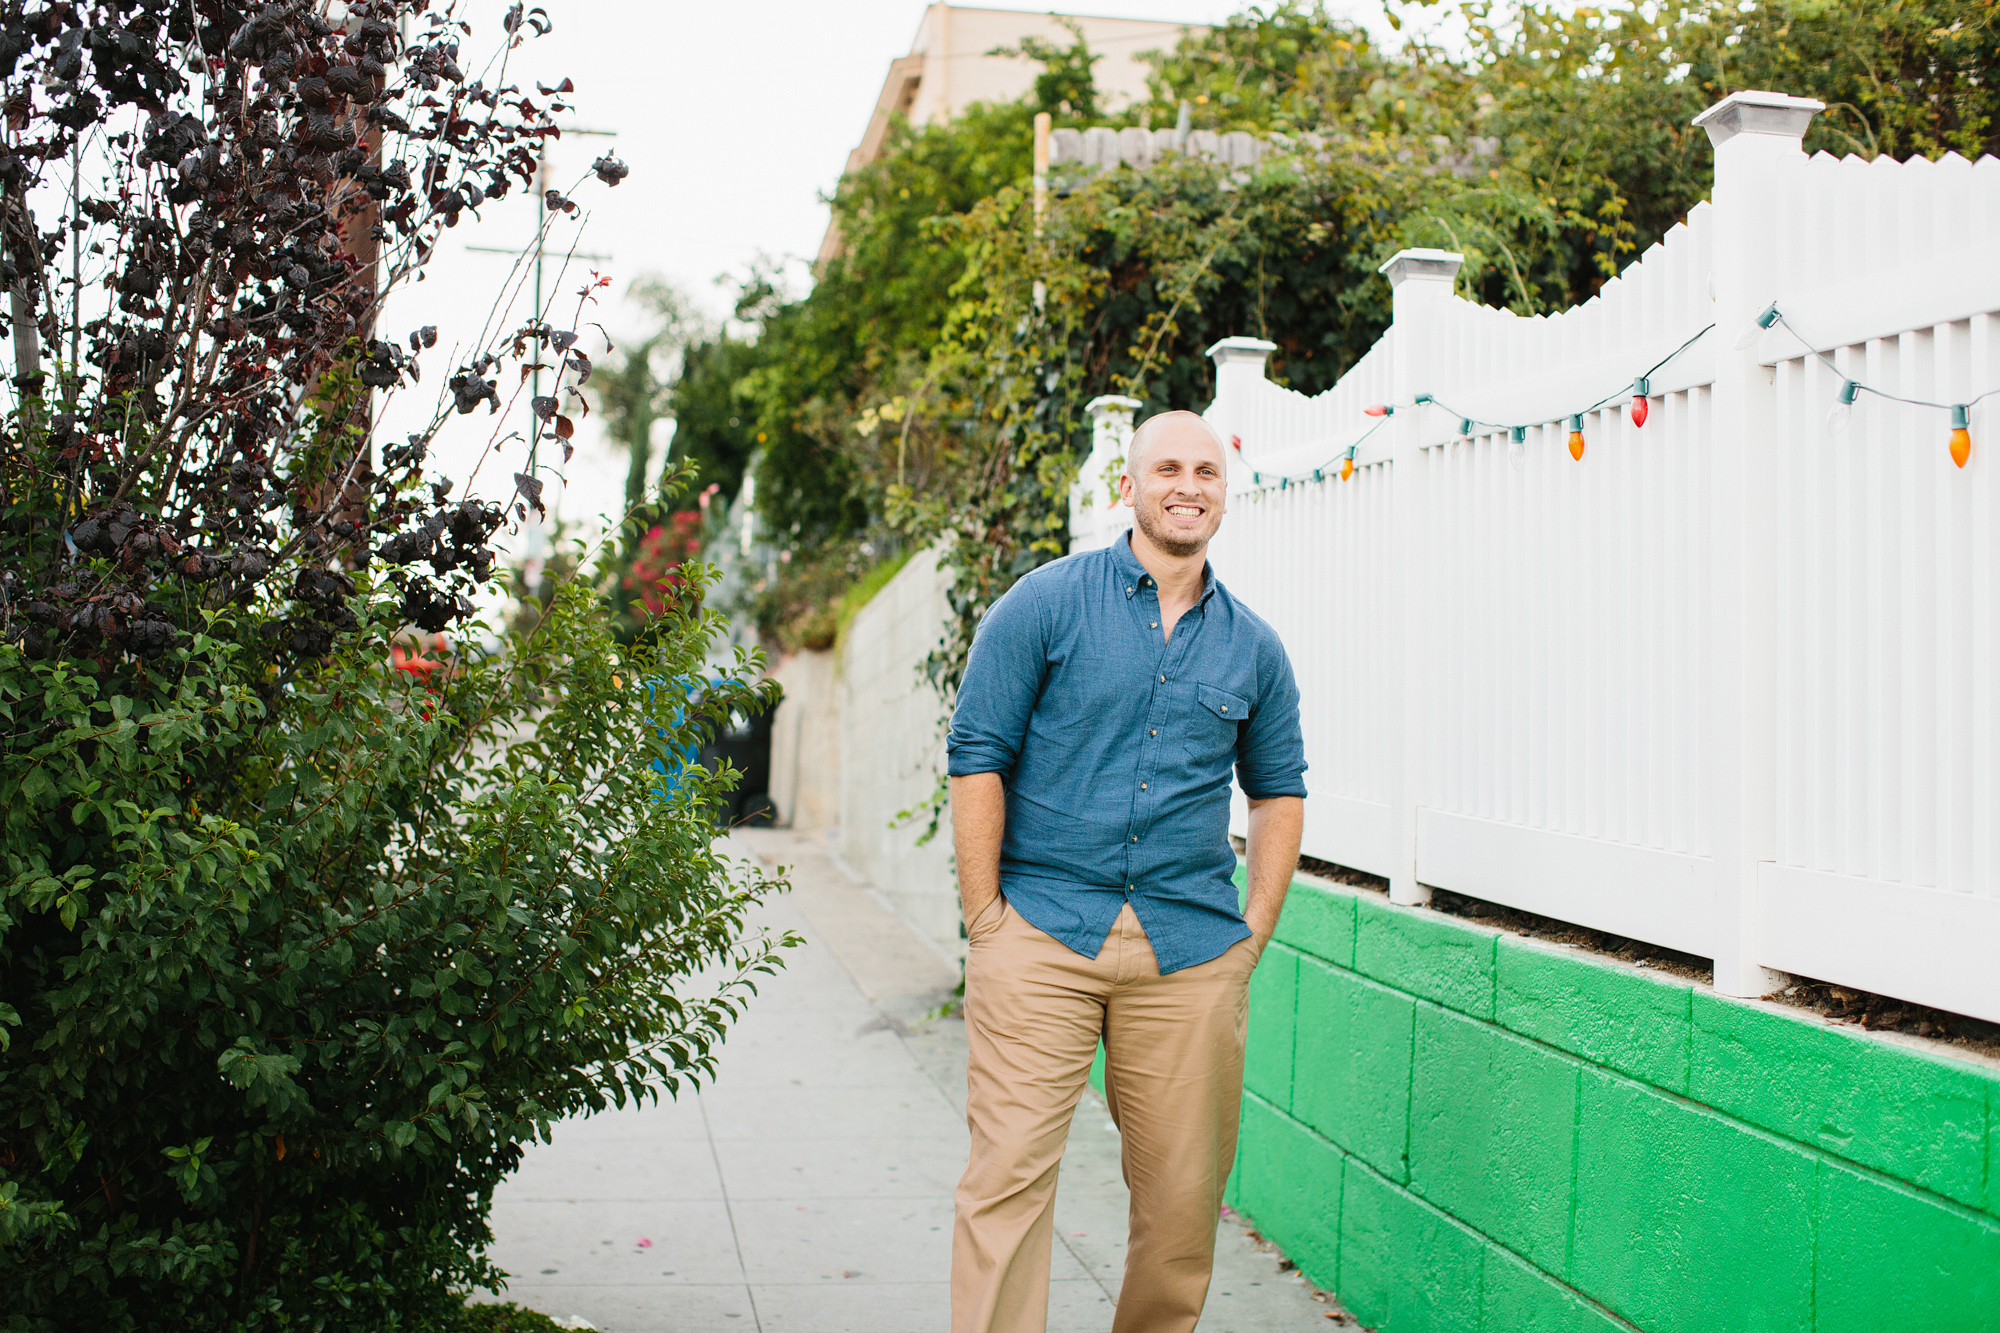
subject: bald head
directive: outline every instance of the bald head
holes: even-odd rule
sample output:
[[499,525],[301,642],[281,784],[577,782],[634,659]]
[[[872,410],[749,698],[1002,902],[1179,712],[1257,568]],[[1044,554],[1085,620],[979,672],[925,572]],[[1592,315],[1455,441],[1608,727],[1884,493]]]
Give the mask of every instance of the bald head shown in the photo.
[[1139,477],[1147,451],[1160,441],[1171,438],[1176,444],[1195,444],[1204,439],[1212,444],[1218,459],[1226,462],[1226,454],[1221,437],[1203,417],[1191,411],[1175,410],[1156,414],[1139,425],[1128,447],[1125,471],[1128,476]]

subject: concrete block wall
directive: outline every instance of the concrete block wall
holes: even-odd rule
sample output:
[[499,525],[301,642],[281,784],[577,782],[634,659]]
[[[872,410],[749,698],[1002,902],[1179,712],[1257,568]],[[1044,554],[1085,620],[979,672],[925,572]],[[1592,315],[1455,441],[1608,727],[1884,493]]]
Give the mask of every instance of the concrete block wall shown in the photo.
[[769,674],[783,687],[784,694],[773,716],[770,794],[778,823],[801,831],[837,827],[840,815],[839,800],[840,717],[836,695],[835,653],[802,651],[784,655]]
[[919,672],[940,642],[951,612],[946,594],[949,574],[939,568],[935,550],[920,551],[853,616],[834,651],[786,655],[770,673],[785,689],[773,721],[771,794],[779,822],[797,830],[836,829],[841,857],[884,892],[899,912],[949,954],[962,951],[948,817],[930,843],[917,843],[928,821],[898,821],[898,814],[926,804],[944,768],[942,702]]
[[1890,1333],[1993,1333],[2000,1328],[2000,1070],[1911,1040],[1836,1027],[1779,1006],[1720,997],[1706,987],[1316,881],[1300,880],[1253,982],[1243,1132],[1229,1199],[1315,1280],[1381,1333],[1495,1333],[1635,1329],[1651,1333]]
[[958,948],[959,917],[948,822],[930,842],[918,845],[928,820],[897,821],[900,813],[923,805],[933,793],[944,767],[943,703],[919,672],[924,661],[940,644],[949,615],[948,572],[940,569],[935,549],[918,551],[851,620],[836,651],[836,690],[839,719],[839,820],[842,854],[851,866],[872,881],[907,919],[949,951]]

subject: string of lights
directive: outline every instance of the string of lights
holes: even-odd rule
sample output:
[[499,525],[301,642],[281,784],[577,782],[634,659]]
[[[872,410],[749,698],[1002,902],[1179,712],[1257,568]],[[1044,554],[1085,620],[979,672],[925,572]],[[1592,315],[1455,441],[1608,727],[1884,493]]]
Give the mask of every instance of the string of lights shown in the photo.
[[[1956,466],[1964,468],[1972,450],[1969,431],[1971,407],[2000,392],[1998,387],[1954,404],[1899,395],[1851,377],[1789,322],[1775,301],[1765,308],[1735,344],[1738,351],[1748,350],[1767,329],[1780,324],[1809,349],[1809,353],[1842,381],[1826,423],[1834,434],[1845,429],[1852,404],[1861,393],[1912,406],[1950,412],[1949,452]],[[1432,393],[1419,393],[1410,403],[1370,405],[1363,413],[1380,420],[1325,463],[1304,473],[1270,473],[1252,469],[1252,490],[1284,489],[1295,483],[1320,482],[1336,460],[1342,481],[1352,477],[1357,448],[1389,421],[1399,407],[1432,406],[1459,418],[1457,435],[1469,438],[1478,427],[1507,432],[1510,445],[1524,444],[1527,430],[1547,424],[1548,418],[1528,423],[1489,421],[1457,410]],[[1634,428],[1643,428],[1649,416],[1650,378],[1717,327],[1711,322],[1632,380],[1629,389],[1619,389],[1576,411],[1558,415],[1568,425],[1568,450],[1573,460],[1581,461],[1585,453],[1584,418],[1630,393],[1627,417]],[[1232,436],[1231,445],[1241,453],[1241,438]]]
[[[1470,436],[1475,426],[1508,431],[1511,444],[1523,443],[1528,425],[1488,421],[1457,411],[1431,393],[1419,393],[1409,404],[1374,404],[1364,409],[1364,415],[1380,418],[1375,424],[1327,461],[1305,473],[1268,474],[1260,470],[1252,471],[1252,489],[1287,489],[1292,483],[1320,482],[1336,460],[1340,463],[1339,474],[1343,481],[1353,476],[1357,448],[1389,421],[1399,407],[1433,406],[1459,418],[1459,436]],[[1698,331],[1631,381],[1629,390],[1622,388],[1567,416],[1570,426],[1570,452],[1579,461],[1583,453],[1582,415],[1599,410],[1629,392],[1633,398],[1628,414],[1635,427],[1642,427],[1648,417],[1649,378],[1687,350],[1715,327],[1712,323]],[[1241,453],[1240,437],[1232,437],[1231,444]],[[1276,486],[1266,484],[1267,476]]]
[[[1298,474],[1268,474],[1252,469],[1252,489],[1273,489],[1264,482],[1269,475],[1279,489],[1285,489],[1295,482],[1302,484],[1308,481],[1323,481],[1325,473],[1337,460],[1340,464],[1340,476],[1343,481],[1352,475],[1357,448],[1386,424],[1387,417],[1393,414],[1393,408],[1376,409],[1371,407],[1367,413],[1384,418],[1319,466]],[[1240,437],[1231,436],[1231,445],[1240,453],[1242,449]]]
[[[1600,410],[1629,392],[1631,399],[1628,416],[1635,428],[1642,428],[1649,416],[1650,379],[1716,327],[1711,322],[1631,380],[1629,389],[1617,390],[1574,412],[1562,414],[1569,426],[1568,445],[1573,460],[1580,461],[1584,452],[1583,415]],[[1419,394],[1417,403],[1430,403],[1460,418],[1458,434],[1462,437],[1471,436],[1474,426],[1508,431],[1510,444],[1523,444],[1527,429],[1544,423],[1507,423],[1482,420],[1454,410],[1433,395]]]
[[1892,393],[1851,377],[1836,364],[1832,358],[1786,319],[1776,302],[1771,302],[1739,338],[1736,344],[1738,350],[1748,350],[1772,325],[1781,325],[1807,348],[1810,355],[1843,382],[1826,419],[1830,431],[1837,434],[1845,430],[1858,394],[1867,393],[1886,400],[1912,406],[1948,411],[1950,415],[1949,451],[1955,465],[1963,469],[1969,459],[1971,446],[1969,430],[1970,408],[1986,398],[2000,392],[2000,388],[1987,390],[1962,402],[1952,403],[1921,399]]

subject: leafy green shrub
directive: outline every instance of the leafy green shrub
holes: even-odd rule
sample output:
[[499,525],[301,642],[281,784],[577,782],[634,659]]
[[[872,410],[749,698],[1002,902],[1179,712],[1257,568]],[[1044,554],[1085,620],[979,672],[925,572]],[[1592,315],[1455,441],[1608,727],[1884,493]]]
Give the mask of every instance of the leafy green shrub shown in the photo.
[[562,588],[530,640],[449,655],[426,681],[390,668],[382,587],[363,578],[350,606],[364,629],[322,660],[272,674],[254,610],[207,611],[186,644],[148,661],[31,660],[15,645],[0,646],[0,713],[5,713],[0,958],[0,1271],[9,1328],[380,1328],[417,1326],[496,1275],[480,1256],[491,1189],[555,1119],[672,1092],[713,1067],[718,1041],[779,946],[745,920],[770,883],[736,883],[711,847],[706,807],[731,778],[693,768],[665,778],[650,764],[700,742],[715,717],[771,702],[747,657],[718,679],[700,678],[718,617],[669,613],[629,647],[611,641],[607,606],[581,582]]
[[434,1329],[434,1333],[553,1333],[566,1327],[548,1316],[521,1308],[512,1303],[499,1304],[473,1304],[451,1312]]
[[[49,95],[9,100],[12,134],[0,147],[0,234],[11,301],[0,444],[0,1326],[9,1330],[428,1329],[462,1318],[462,1293],[499,1278],[483,1257],[492,1188],[555,1119],[672,1092],[713,1069],[716,1043],[782,945],[748,924],[766,881],[736,881],[711,849],[710,813],[729,775],[669,768],[729,715],[769,704],[748,658],[719,673],[704,665],[722,624],[690,597],[621,646],[596,590],[569,579],[528,630],[492,645],[467,620],[494,571],[499,530],[541,508],[540,448],[566,448],[591,357],[544,309],[462,340],[430,326],[377,338],[382,295],[414,274],[460,217],[535,182],[535,154],[571,89],[468,79],[464,24],[426,0],[357,0],[342,6],[87,0],[35,8],[0,0],[0,74]],[[556,393],[536,398],[512,493],[497,504],[424,470],[436,431],[455,416],[500,410],[503,369],[556,361]],[[414,387],[427,358],[440,393],[431,423],[403,442],[372,439],[373,391]],[[550,27],[544,9],[513,6],[499,24],[507,51]],[[608,189],[628,171],[607,155],[589,173]],[[552,221],[578,206],[548,189]]]

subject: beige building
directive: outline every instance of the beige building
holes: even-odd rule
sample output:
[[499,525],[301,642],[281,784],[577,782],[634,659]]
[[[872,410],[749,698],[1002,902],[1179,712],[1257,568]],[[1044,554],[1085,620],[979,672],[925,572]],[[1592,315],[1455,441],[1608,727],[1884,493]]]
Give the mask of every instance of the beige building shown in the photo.
[[[1075,39],[1062,20],[1078,24],[1092,52],[1103,57],[1093,68],[1101,110],[1115,111],[1144,94],[1150,67],[1138,58],[1142,52],[1171,49],[1184,31],[1203,32],[1205,25],[1146,20],[966,7],[937,3],[926,8],[909,54],[893,60],[860,144],[849,155],[845,171],[856,171],[876,158],[894,114],[901,113],[917,126],[947,119],[974,102],[1012,100],[1030,91],[1042,67],[1034,59],[989,55],[996,48],[1018,45],[1024,38],[1035,37],[1067,49]],[[816,261],[822,263],[840,250],[838,231],[830,224]]]

